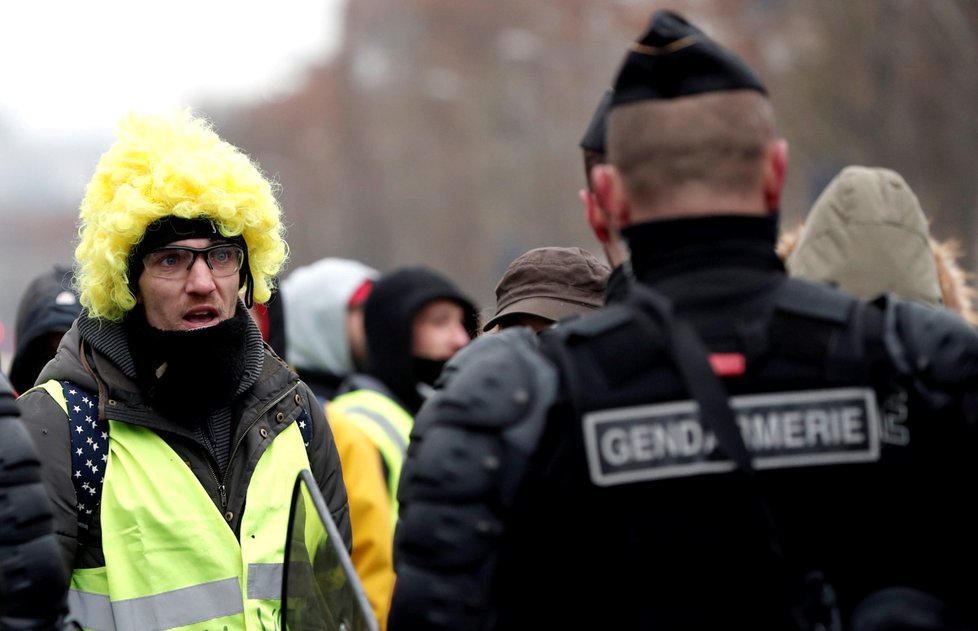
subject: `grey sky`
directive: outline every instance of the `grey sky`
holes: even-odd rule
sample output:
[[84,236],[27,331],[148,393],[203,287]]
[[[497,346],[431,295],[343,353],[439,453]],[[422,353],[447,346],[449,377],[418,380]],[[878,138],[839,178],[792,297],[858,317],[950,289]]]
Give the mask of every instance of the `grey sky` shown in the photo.
[[77,132],[110,131],[121,114],[130,109],[157,109],[196,105],[195,99],[273,98],[301,78],[302,68],[310,61],[324,58],[336,47],[344,0],[88,0],[32,0],[6,3],[0,13],[0,59],[5,60],[0,75],[0,124],[29,135],[69,136]]

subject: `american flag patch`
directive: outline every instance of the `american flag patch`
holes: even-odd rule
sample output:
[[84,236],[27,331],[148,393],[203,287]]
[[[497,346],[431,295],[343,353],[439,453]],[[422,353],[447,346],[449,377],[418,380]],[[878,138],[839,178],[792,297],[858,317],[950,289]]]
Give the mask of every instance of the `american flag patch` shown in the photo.
[[63,390],[67,405],[69,431],[71,438],[72,478],[76,493],[76,507],[80,516],[79,525],[87,526],[88,518],[99,507],[108,457],[108,424],[99,418],[98,407],[98,397],[67,381],[63,381]]

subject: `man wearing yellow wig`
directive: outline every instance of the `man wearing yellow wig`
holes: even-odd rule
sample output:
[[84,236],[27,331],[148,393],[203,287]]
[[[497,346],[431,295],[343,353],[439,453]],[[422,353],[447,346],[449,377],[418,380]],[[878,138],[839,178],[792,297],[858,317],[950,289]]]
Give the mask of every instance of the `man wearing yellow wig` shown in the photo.
[[81,205],[75,275],[84,311],[65,336],[56,355],[18,404],[43,459],[43,476],[55,506],[55,529],[72,579],[69,599],[73,615],[86,629],[260,629],[277,627],[284,546],[292,488],[299,469],[311,468],[348,550],[351,538],[346,491],[330,429],[312,391],[267,348],[246,307],[270,298],[270,280],[278,273],[287,253],[279,209],[270,184],[246,155],[217,136],[205,121],[186,112],[167,116],[128,116],[120,123],[118,141],[102,156]]

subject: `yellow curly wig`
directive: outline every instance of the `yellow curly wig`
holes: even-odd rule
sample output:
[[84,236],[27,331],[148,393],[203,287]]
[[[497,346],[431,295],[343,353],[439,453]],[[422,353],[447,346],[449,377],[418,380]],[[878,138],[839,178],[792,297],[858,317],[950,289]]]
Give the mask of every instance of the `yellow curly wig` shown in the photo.
[[272,185],[242,151],[219,138],[208,121],[184,111],[165,115],[128,114],[118,124],[118,139],[101,157],[80,206],[79,241],[75,251],[76,282],[82,305],[87,308],[89,317],[118,321],[137,304],[128,279],[128,258],[133,248],[141,241],[148,225],[162,217],[211,218],[225,237],[241,235],[247,244],[249,269],[254,279],[254,300],[260,303],[270,299],[272,283],[288,256],[280,210]]

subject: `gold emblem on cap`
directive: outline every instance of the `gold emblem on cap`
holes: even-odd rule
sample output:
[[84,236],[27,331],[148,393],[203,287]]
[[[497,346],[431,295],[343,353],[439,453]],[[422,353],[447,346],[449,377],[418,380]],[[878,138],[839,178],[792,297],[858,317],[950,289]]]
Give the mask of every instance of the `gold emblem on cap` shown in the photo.
[[689,35],[673,42],[665,46],[657,47],[645,45],[638,42],[632,43],[630,47],[631,51],[647,55],[656,55],[669,54],[690,46],[702,40],[699,35]]

